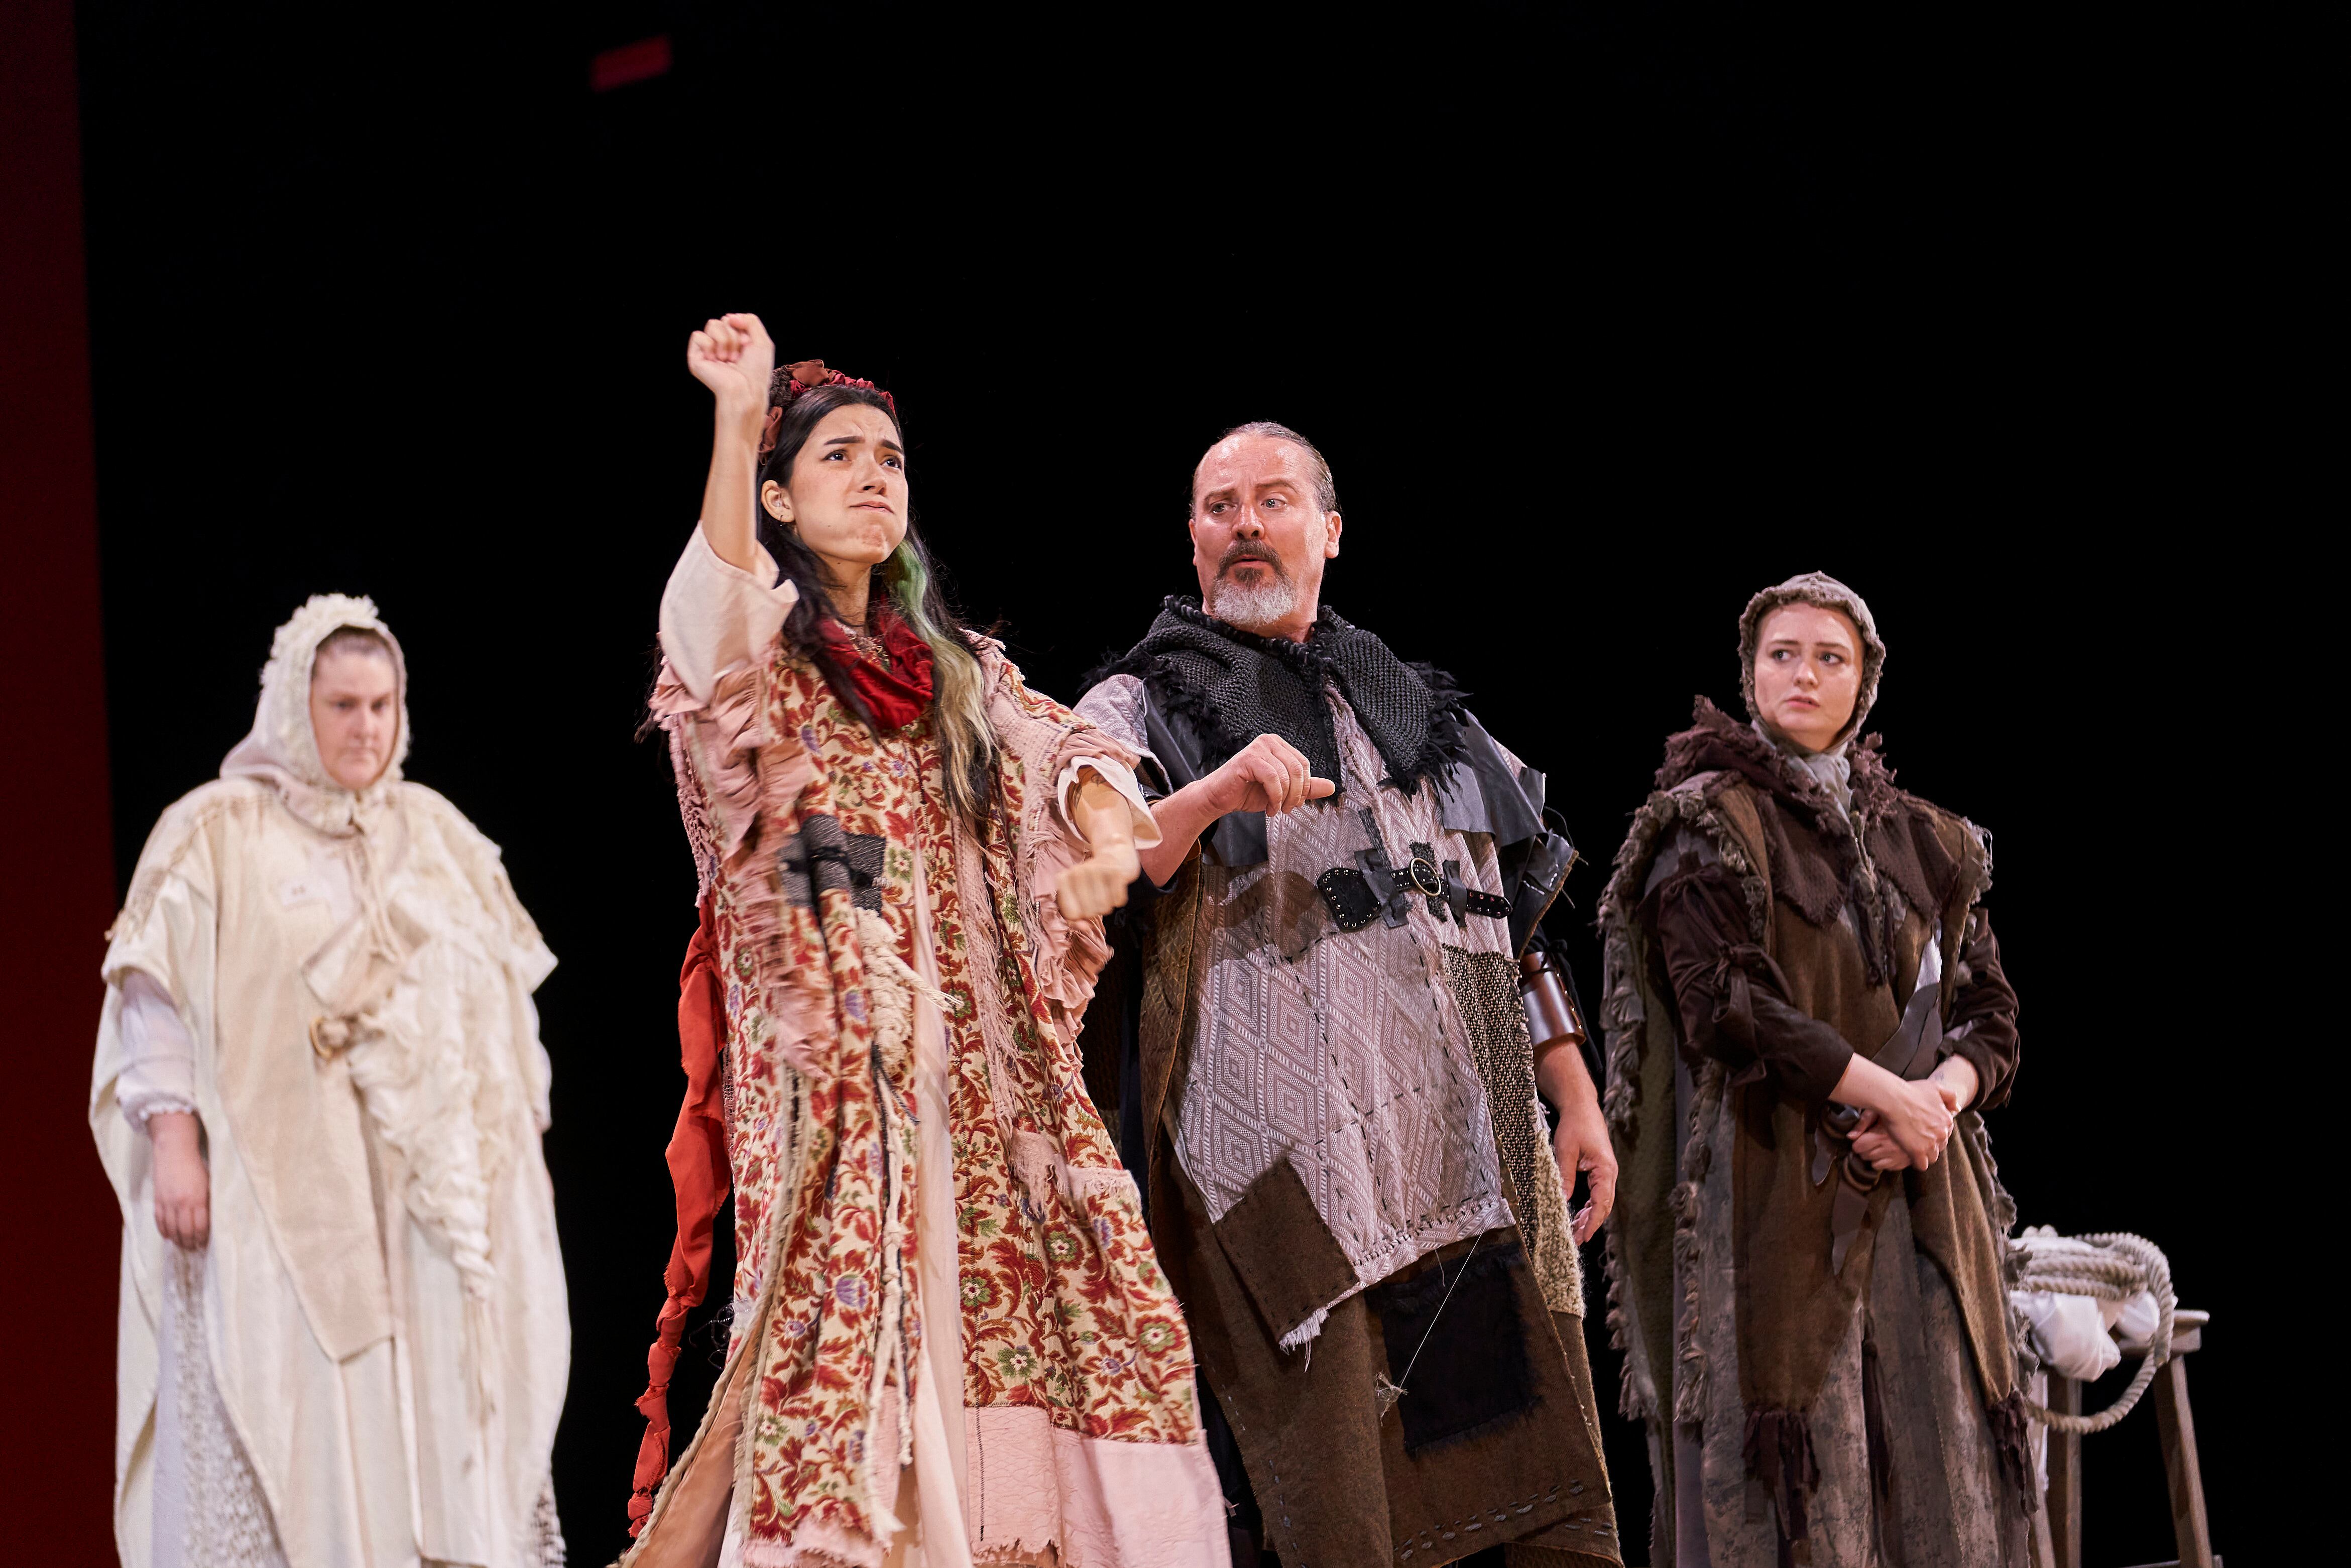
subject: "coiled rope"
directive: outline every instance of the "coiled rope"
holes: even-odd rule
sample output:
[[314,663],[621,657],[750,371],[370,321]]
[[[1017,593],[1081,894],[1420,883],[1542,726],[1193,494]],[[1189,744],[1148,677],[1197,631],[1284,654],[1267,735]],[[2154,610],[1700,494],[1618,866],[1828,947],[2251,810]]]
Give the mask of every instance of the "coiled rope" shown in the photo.
[[2014,1243],[2022,1264],[2021,1290],[2069,1294],[2115,1301],[2126,1301],[2144,1291],[2155,1297],[2158,1320],[2147,1354],[2127,1388],[2111,1406],[2090,1416],[2054,1412],[2025,1399],[2025,1409],[2032,1418],[2057,1431],[2079,1434],[2101,1432],[2113,1427],[2128,1414],[2150,1386],[2158,1371],[2170,1359],[2177,1305],[2168,1258],[2152,1242],[2131,1233],[2100,1233],[2076,1238],[2061,1237],[2045,1228],[2033,1228]]

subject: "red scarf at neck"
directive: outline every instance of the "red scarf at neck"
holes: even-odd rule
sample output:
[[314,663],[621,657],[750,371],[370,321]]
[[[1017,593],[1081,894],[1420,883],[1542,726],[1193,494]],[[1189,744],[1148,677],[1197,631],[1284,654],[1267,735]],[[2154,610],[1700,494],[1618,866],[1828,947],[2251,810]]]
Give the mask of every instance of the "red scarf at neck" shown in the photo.
[[914,723],[927,709],[934,693],[934,653],[928,643],[876,596],[868,616],[890,657],[892,668],[885,670],[861,653],[843,623],[829,616],[819,622],[819,633],[825,639],[837,668],[845,673],[877,725],[887,730],[900,730]]

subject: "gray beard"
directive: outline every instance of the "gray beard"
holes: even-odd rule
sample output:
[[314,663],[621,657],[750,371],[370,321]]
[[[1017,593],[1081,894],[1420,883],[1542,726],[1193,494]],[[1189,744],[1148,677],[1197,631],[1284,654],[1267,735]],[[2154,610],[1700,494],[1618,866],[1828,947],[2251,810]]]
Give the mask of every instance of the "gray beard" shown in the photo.
[[1232,581],[1219,581],[1212,604],[1207,607],[1212,615],[1243,630],[1261,633],[1290,616],[1299,605],[1299,593],[1295,583],[1285,577],[1271,575],[1266,580],[1250,586]]

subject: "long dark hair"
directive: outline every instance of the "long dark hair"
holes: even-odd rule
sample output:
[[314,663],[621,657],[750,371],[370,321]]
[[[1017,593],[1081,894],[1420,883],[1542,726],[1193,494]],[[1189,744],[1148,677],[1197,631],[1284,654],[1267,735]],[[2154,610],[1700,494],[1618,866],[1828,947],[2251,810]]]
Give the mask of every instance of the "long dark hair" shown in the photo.
[[[969,825],[984,827],[991,800],[996,743],[987,721],[982,672],[972,652],[973,636],[949,603],[909,510],[905,536],[891,556],[872,569],[868,606],[886,601],[932,649],[935,687],[931,709],[950,807]],[[871,729],[875,723],[831,643],[818,631],[821,620],[838,617],[819,558],[761,503],[756,508],[759,538],[779,568],[780,579],[794,583],[799,598],[785,622],[784,634],[795,650],[812,659],[838,700]],[[862,386],[831,383],[802,393],[785,407],[774,446],[759,467],[759,487],[771,480],[789,490],[794,462],[814,428],[833,411],[856,404],[876,408],[898,423],[895,411],[880,392]]]

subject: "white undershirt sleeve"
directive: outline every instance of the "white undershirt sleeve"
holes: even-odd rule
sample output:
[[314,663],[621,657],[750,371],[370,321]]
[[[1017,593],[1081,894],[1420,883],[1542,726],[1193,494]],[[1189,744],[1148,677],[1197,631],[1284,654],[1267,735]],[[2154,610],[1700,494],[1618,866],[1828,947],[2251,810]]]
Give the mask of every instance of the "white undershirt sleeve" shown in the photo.
[[131,1125],[144,1132],[148,1117],[162,1112],[195,1112],[193,1043],[167,990],[143,970],[132,969],[125,972],[120,1025],[123,1045],[123,1064],[116,1083],[116,1099]]

